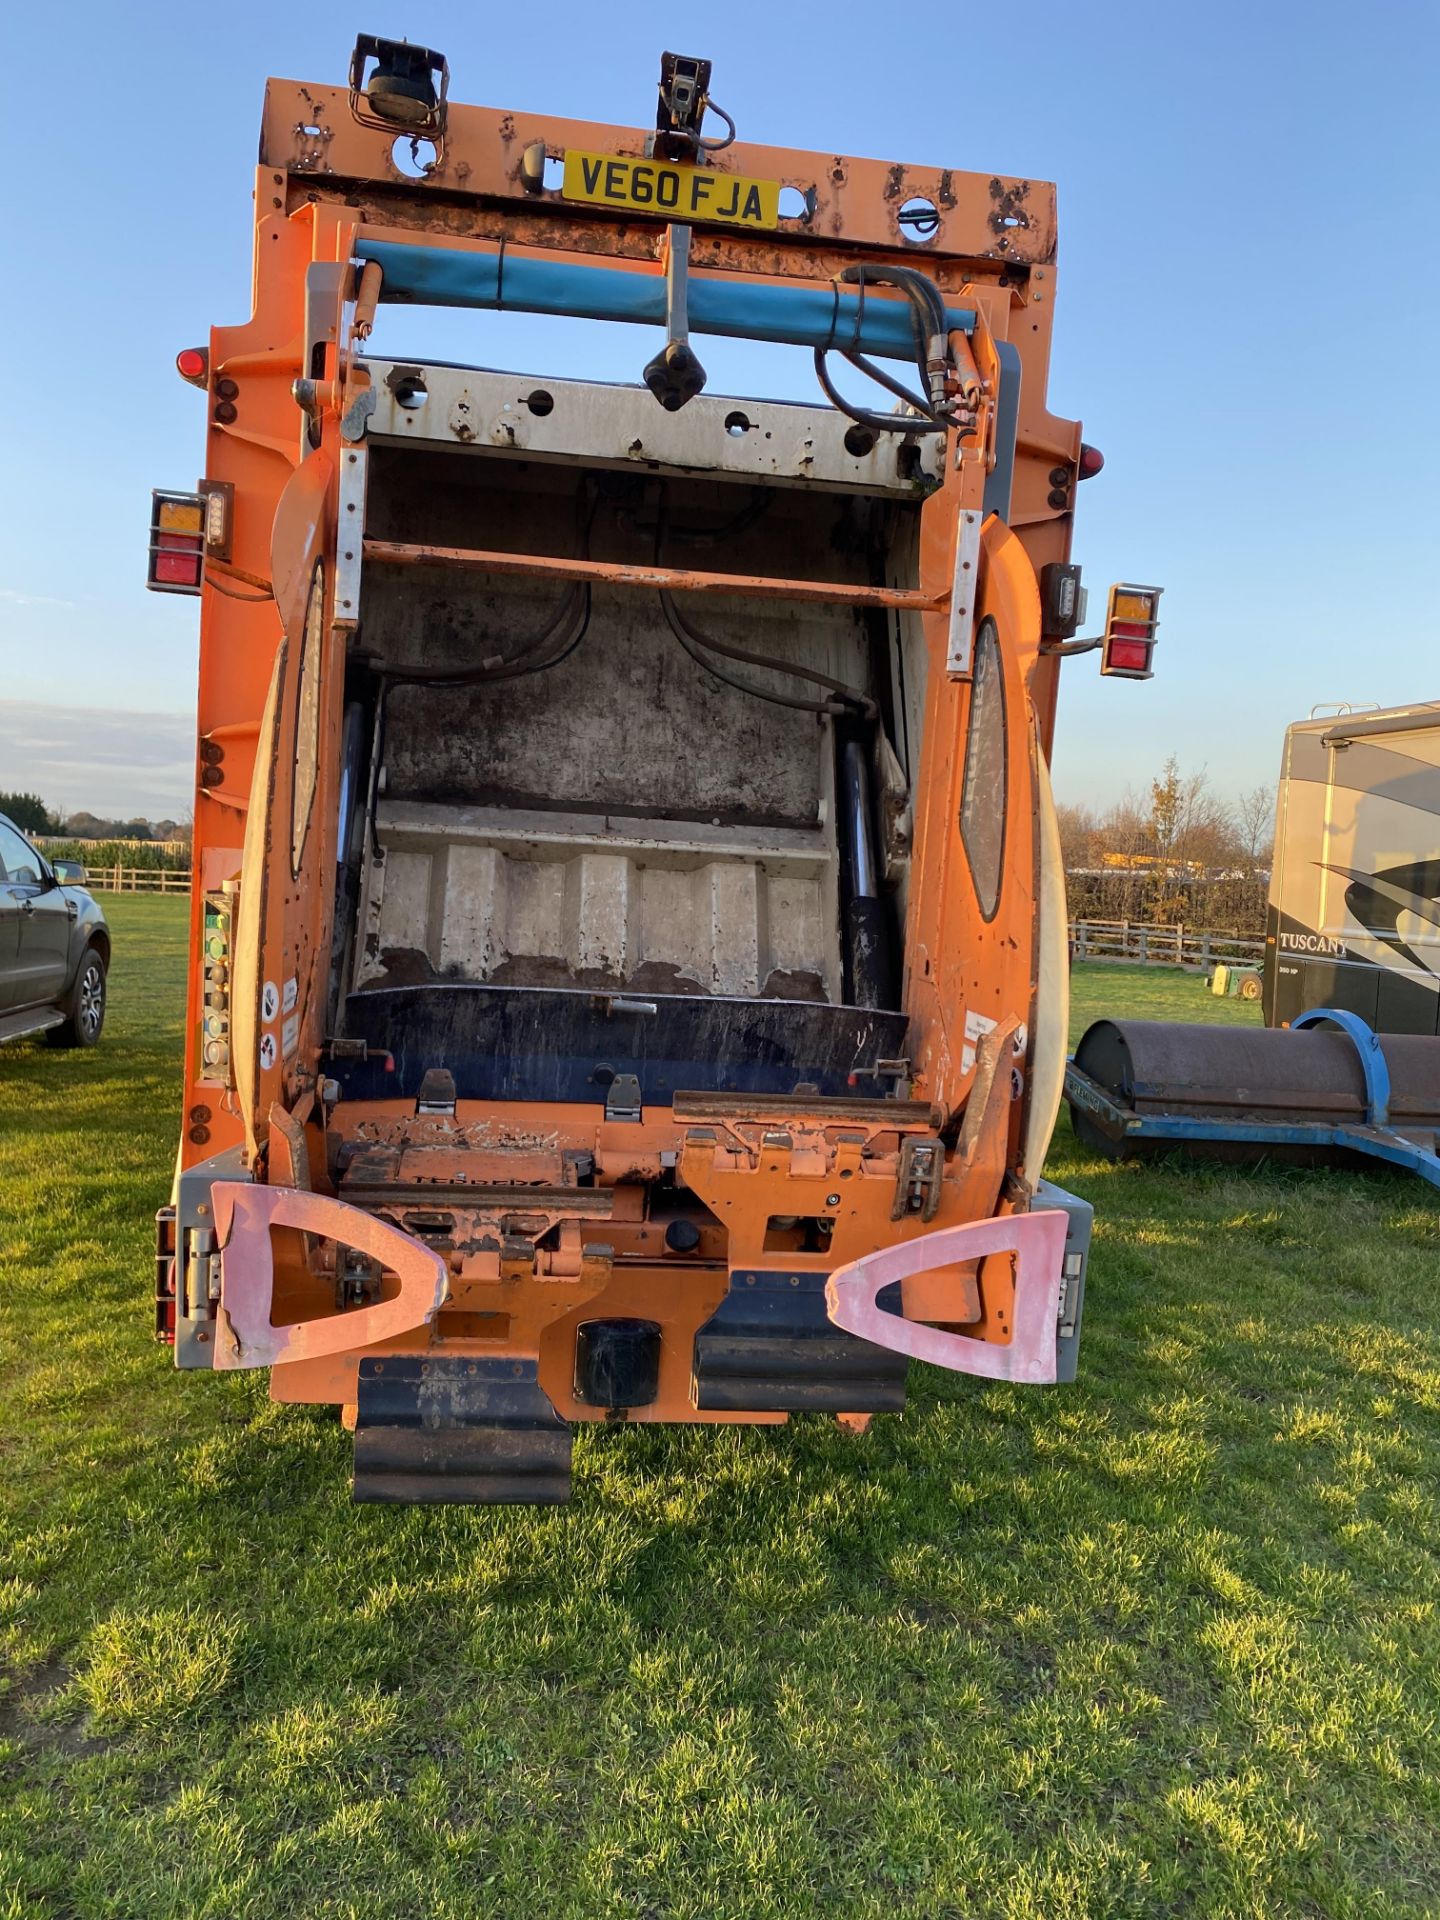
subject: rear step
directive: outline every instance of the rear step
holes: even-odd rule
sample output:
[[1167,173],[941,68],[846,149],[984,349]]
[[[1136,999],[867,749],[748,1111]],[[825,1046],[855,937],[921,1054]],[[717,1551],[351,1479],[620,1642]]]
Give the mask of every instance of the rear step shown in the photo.
[[354,1434],[354,1499],[359,1502],[486,1504],[559,1504],[570,1498],[572,1432],[539,1385],[535,1360],[392,1357],[362,1359],[359,1370],[357,1421]]
[[693,1400],[701,1411],[766,1412],[770,1411],[893,1412],[904,1410],[908,1357],[838,1330],[827,1317],[824,1273],[773,1271],[735,1271],[727,1297],[695,1338]]
[[38,1034],[63,1025],[66,1015],[54,1007],[21,1011],[0,1016],[0,1044]]

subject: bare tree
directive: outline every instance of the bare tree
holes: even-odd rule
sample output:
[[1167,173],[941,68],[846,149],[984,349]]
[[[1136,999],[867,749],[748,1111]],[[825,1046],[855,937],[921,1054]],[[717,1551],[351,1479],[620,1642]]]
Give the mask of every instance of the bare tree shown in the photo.
[[1059,803],[1056,808],[1064,865],[1067,871],[1081,870],[1094,864],[1095,852],[1093,844],[1097,829],[1096,817],[1091,809],[1083,804]]
[[1235,852],[1235,827],[1228,808],[1210,788],[1205,770],[1189,775],[1182,774],[1172,754],[1151,786],[1151,824],[1156,855],[1174,864],[1213,866],[1227,861]]
[[[1250,931],[1260,926],[1264,908],[1263,861],[1274,801],[1266,789],[1244,799],[1248,812],[1229,808],[1210,786],[1205,770],[1187,774],[1172,754],[1141,794],[1130,793],[1095,820],[1084,807],[1068,808],[1069,832],[1062,829],[1072,909],[1076,918],[1120,918]],[[1078,830],[1088,816],[1094,828],[1087,837]]]
[[1238,841],[1247,863],[1251,868],[1269,866],[1273,852],[1276,805],[1276,793],[1273,787],[1261,784],[1241,794],[1234,807],[1234,820]]

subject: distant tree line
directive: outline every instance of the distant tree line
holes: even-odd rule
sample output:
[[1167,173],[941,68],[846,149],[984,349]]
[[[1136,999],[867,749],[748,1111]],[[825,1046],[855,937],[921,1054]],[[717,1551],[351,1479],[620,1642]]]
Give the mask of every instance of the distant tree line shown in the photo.
[[75,840],[159,843],[190,840],[189,824],[166,818],[153,821],[140,817],[123,820],[98,816],[86,811],[64,815],[52,808],[37,793],[0,791],[0,813],[9,817],[22,831],[40,837],[65,836]]
[[1275,821],[1275,790],[1257,785],[1229,804],[1212,789],[1204,772],[1184,774],[1172,755],[1143,795],[1129,795],[1102,813],[1081,804],[1061,804],[1058,808],[1072,919],[1139,921],[1251,932],[1263,931]]

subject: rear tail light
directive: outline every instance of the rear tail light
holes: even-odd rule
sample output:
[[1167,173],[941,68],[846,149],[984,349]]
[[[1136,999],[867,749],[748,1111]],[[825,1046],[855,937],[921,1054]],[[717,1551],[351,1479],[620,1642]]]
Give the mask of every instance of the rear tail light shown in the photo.
[[181,377],[190,383],[203,388],[208,384],[209,358],[208,349],[192,347],[180,351],[176,356],[176,368]]
[[1101,675],[1146,679],[1152,677],[1151,659],[1158,625],[1158,604],[1162,589],[1119,583],[1111,588],[1102,647]]
[[146,586],[155,591],[197,594],[201,591],[204,560],[205,502],[199,494],[153,490]]

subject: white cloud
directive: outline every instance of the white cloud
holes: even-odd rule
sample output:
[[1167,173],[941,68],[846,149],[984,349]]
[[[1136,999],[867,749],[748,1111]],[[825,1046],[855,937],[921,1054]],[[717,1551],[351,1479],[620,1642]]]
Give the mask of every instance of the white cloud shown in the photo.
[[64,599],[32,594],[9,588],[0,588],[0,602],[24,608],[37,607],[47,607],[74,610],[77,603]]
[[0,701],[0,788],[38,792],[51,807],[64,812],[89,811],[103,817],[183,818],[193,809],[194,719],[190,714],[98,709],[20,701]]

